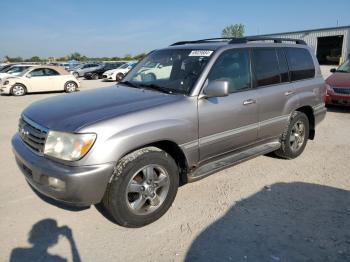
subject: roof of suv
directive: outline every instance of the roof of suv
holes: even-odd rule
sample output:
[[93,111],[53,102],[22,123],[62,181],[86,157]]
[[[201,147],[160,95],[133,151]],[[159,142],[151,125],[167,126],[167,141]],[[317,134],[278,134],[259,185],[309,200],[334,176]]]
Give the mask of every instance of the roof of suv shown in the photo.
[[291,45],[306,46],[305,41],[299,39],[281,38],[257,37],[243,37],[241,38],[216,38],[196,40],[189,41],[185,41],[177,42],[169,46],[168,48],[175,49],[181,49],[185,48],[194,49],[198,49],[200,50],[205,49],[216,50],[222,47],[230,45],[244,45],[250,43],[255,43],[262,46],[274,46],[279,45],[289,46]]

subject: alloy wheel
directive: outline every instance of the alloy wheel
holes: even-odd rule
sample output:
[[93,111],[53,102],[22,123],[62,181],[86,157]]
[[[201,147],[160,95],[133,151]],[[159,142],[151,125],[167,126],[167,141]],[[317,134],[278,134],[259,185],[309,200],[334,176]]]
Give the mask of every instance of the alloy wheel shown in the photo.
[[297,121],[293,126],[290,133],[290,138],[289,140],[292,151],[298,151],[302,146],[305,140],[305,126],[303,122],[301,121]]
[[168,172],[164,168],[159,165],[152,164],[144,167],[136,172],[132,177],[128,184],[126,194],[126,199],[128,206],[133,213],[139,215],[147,215],[153,212],[159,208],[162,204],[166,198],[169,190],[170,184],[170,180]]

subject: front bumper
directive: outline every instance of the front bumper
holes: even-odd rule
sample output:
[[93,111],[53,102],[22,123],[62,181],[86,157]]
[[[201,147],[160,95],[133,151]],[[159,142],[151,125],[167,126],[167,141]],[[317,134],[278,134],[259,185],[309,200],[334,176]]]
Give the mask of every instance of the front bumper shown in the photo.
[[102,76],[103,80],[114,81],[115,79],[116,78],[112,75],[108,75],[104,74]]
[[10,85],[2,86],[4,85],[0,86],[0,94],[10,94],[10,88],[11,90]]
[[350,106],[350,95],[341,95],[333,93],[327,93],[324,100],[325,100],[326,105],[337,105]]
[[[28,182],[34,189],[47,196],[54,199],[68,204],[80,206],[87,206],[93,204],[99,203],[102,199],[106,188],[114,169],[114,163],[110,163],[90,166],[69,166],[61,164],[46,158],[35,153],[24,144],[17,133],[12,139],[12,145],[17,164]],[[48,185],[48,177],[58,178],[65,183],[65,188],[61,190],[56,189]]]

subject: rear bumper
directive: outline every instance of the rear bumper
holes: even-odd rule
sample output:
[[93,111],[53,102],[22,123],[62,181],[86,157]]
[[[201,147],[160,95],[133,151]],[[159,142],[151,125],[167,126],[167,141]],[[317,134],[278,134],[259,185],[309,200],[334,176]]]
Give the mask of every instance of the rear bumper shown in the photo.
[[[72,205],[83,206],[99,203],[103,197],[106,187],[114,169],[114,164],[110,163],[90,166],[67,166],[53,161],[35,153],[24,144],[17,133],[12,139],[12,145],[16,160],[18,166],[31,186],[42,194],[59,201],[65,203]],[[58,189],[49,185],[48,181],[49,177],[58,179],[64,182],[65,186],[64,189]]]
[[325,104],[322,104],[318,105],[314,107],[313,108],[315,120],[315,125],[319,124],[323,119],[324,121],[325,115],[326,117],[327,107],[326,109]]

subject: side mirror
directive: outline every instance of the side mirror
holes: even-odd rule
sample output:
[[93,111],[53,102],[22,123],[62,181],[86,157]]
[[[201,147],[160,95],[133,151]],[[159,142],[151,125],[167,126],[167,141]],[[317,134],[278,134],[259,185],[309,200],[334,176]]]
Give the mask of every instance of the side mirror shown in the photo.
[[336,72],[336,68],[334,68],[330,69],[331,74],[332,73],[335,73]]
[[31,74],[30,73],[26,75],[27,78],[31,78]]
[[221,97],[228,96],[229,94],[229,83],[228,81],[216,80],[209,82],[209,83],[204,90],[204,97],[208,98],[209,97]]

